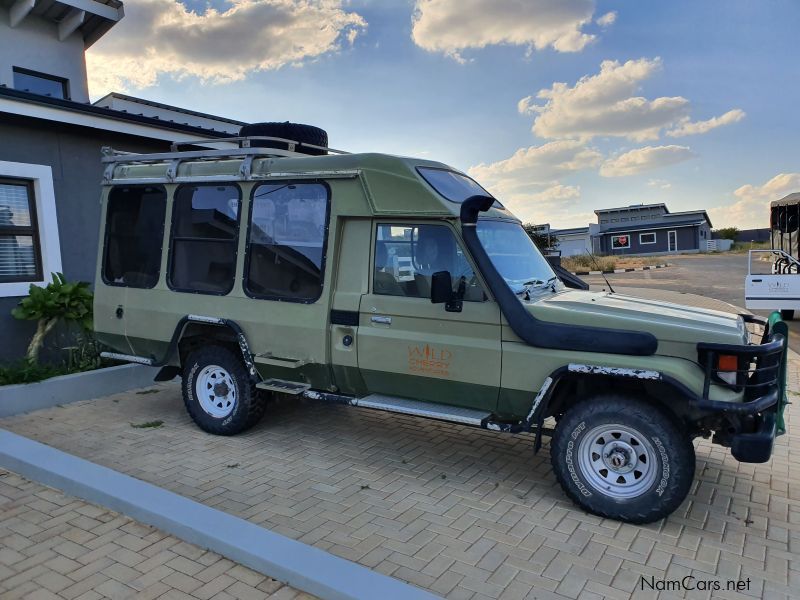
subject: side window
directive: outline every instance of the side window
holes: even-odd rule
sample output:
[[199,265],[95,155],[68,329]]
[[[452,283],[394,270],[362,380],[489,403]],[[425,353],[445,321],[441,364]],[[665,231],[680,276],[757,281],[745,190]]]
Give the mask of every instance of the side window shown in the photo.
[[309,302],[315,301],[321,296],[324,277],[324,262],[327,233],[329,196],[328,187],[321,183],[271,183],[257,186],[253,191],[245,284],[245,290],[249,295],[260,298]]
[[179,291],[226,294],[232,289],[236,267],[236,255],[239,223],[240,189],[233,185],[189,185],[178,188],[174,198],[169,283],[172,288]]
[[114,187],[108,194],[102,275],[105,284],[141,288],[153,288],[159,280],[166,204],[166,191],[163,187],[140,186]]
[[443,225],[412,225],[378,224],[375,249],[375,269],[373,279],[373,290],[374,294],[424,298],[430,298],[432,274],[441,271],[450,271],[455,292],[464,285],[464,301],[484,302],[486,297],[469,263],[451,230]]

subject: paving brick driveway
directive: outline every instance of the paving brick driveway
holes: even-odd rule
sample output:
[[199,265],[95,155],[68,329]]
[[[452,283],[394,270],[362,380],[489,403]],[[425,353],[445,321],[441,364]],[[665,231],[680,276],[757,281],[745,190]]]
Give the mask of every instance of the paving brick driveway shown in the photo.
[[149,600],[157,598],[163,600],[313,600],[312,596],[302,593],[224,558],[111,511],[82,501],[0,469],[0,599],[5,600],[98,600],[103,598]]
[[[646,526],[626,525],[588,515],[567,502],[551,473],[547,448],[534,457],[530,435],[507,435],[411,417],[300,400],[278,402],[254,430],[233,438],[215,437],[199,431],[184,412],[178,385],[170,384],[1,420],[1,427],[163,487],[450,598],[653,598],[654,591],[640,591],[640,577],[675,580],[691,574],[699,580],[749,580],[749,597],[785,598],[800,594],[800,418],[797,410],[789,411],[789,434],[778,439],[772,461],[765,465],[739,464],[727,451],[703,441],[697,443],[697,479],[686,501],[668,520]],[[800,392],[800,358],[792,359],[791,388]],[[162,419],[162,427],[141,429],[130,425]],[[722,592],[714,597],[743,599],[743,594]],[[706,598],[711,593],[695,591],[684,596]],[[684,597],[681,593],[662,593],[661,598]]]

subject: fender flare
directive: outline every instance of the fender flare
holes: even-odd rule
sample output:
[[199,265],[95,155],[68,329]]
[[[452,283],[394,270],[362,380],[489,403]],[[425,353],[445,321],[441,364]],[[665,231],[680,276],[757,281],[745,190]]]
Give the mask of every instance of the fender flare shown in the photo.
[[245,335],[238,323],[232,320],[217,317],[189,314],[181,318],[176,325],[164,356],[158,359],[153,356],[147,357],[132,356],[115,353],[103,352],[102,356],[143,364],[155,367],[162,367],[154,381],[161,381],[170,380],[180,373],[180,368],[167,364],[176,353],[186,327],[191,323],[196,323],[229,328],[233,333],[249,375],[252,380],[259,381],[260,377],[255,367],[252,353]]

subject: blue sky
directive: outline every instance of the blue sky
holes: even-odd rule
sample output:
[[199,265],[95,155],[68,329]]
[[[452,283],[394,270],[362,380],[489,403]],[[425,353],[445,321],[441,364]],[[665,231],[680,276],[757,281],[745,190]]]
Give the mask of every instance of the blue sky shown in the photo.
[[[322,0],[306,2],[241,0],[208,4],[194,0],[127,0],[125,19],[90,51],[89,66],[93,95],[112,90],[245,121],[284,120],[312,123],[328,130],[333,148],[425,156],[470,172],[510,205],[521,218],[563,227],[585,225],[598,207],[665,201],[672,211],[706,208],[716,226],[737,225],[741,228],[766,225],[768,201],[800,189],[799,139],[800,57],[796,35],[800,27],[800,6],[795,0],[672,2],[581,0]],[[530,96],[540,112],[519,110],[519,101]],[[549,100],[535,95],[563,82]]]

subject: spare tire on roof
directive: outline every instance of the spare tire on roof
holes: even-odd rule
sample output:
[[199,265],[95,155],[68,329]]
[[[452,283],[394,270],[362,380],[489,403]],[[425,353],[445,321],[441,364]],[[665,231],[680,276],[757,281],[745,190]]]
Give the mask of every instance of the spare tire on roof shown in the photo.
[[[240,129],[240,137],[270,137],[281,138],[315,146],[328,147],[328,136],[326,131],[314,126],[288,122],[264,122],[245,125]],[[251,147],[262,147],[289,150],[289,145],[285,142],[266,140],[251,140]],[[311,155],[323,155],[328,154],[326,150],[300,145],[295,147],[293,151]]]

